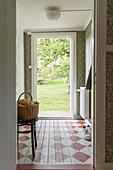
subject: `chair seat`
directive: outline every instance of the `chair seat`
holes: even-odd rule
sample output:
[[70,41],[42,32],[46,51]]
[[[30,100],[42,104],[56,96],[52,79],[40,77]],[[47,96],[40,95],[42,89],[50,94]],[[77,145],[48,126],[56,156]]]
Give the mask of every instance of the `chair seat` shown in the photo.
[[36,117],[36,118],[29,120],[25,121],[27,120],[24,120],[18,119],[18,123],[30,123],[35,122],[39,120],[39,117]]

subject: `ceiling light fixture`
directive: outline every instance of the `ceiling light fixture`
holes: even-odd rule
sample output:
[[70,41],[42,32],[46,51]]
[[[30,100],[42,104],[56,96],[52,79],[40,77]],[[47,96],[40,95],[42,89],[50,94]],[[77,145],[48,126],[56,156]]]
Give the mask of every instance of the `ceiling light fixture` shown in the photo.
[[50,20],[58,20],[60,18],[61,14],[57,8],[56,9],[54,8],[50,8],[46,10],[46,17]]
[[60,10],[59,8],[51,7],[52,8],[48,8],[44,11],[46,12],[46,17],[50,20],[58,20],[60,18],[61,14],[61,13],[66,12],[89,12],[93,10],[91,9],[86,9],[72,10]]

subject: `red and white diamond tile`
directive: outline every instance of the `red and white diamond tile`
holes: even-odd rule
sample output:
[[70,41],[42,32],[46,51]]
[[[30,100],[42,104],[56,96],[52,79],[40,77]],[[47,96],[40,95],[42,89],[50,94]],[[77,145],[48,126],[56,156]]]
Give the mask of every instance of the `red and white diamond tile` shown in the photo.
[[[82,134],[82,128],[83,126],[87,126],[88,122],[87,121],[69,120],[39,120],[36,125],[37,131],[37,147],[35,150],[35,157],[33,161],[32,157],[31,140],[31,135],[30,133],[26,134],[19,134],[18,155],[18,163],[21,164],[72,164],[90,164],[92,163],[91,150],[91,141],[87,141],[83,139]],[[23,126],[25,127],[21,127],[21,130],[29,130],[31,126]]]

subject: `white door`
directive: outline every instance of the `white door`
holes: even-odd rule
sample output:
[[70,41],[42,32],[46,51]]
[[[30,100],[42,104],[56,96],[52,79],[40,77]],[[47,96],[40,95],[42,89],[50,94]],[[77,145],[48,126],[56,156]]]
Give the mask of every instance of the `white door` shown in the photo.
[[32,54],[31,60],[32,66],[32,95],[35,101],[36,99],[37,101],[37,38],[70,38],[70,115],[73,119],[74,117],[74,116],[76,108],[76,100],[75,102],[76,96],[76,82],[75,84],[76,78],[75,67],[76,63],[75,65],[76,59],[76,33],[59,33],[61,34],[57,33],[32,33],[32,42],[31,40]]

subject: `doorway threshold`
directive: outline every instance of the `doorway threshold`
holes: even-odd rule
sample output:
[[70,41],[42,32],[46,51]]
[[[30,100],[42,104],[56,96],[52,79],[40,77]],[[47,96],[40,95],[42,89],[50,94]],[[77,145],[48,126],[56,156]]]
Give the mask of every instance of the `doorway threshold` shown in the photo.
[[45,110],[43,111],[39,111],[39,117],[44,118],[42,117],[46,118],[44,117],[49,118],[72,118],[71,113],[70,115],[70,111],[66,110]]
[[28,164],[20,164],[18,165],[17,166],[17,170],[43,170],[41,169],[50,170],[94,170],[92,165],[90,164],[71,164],[73,165],[66,164],[64,165],[60,164],[54,165],[56,164],[41,164],[43,165],[35,164],[32,165]]
[[71,117],[40,117],[39,115],[39,119],[42,120],[73,120],[73,118]]

